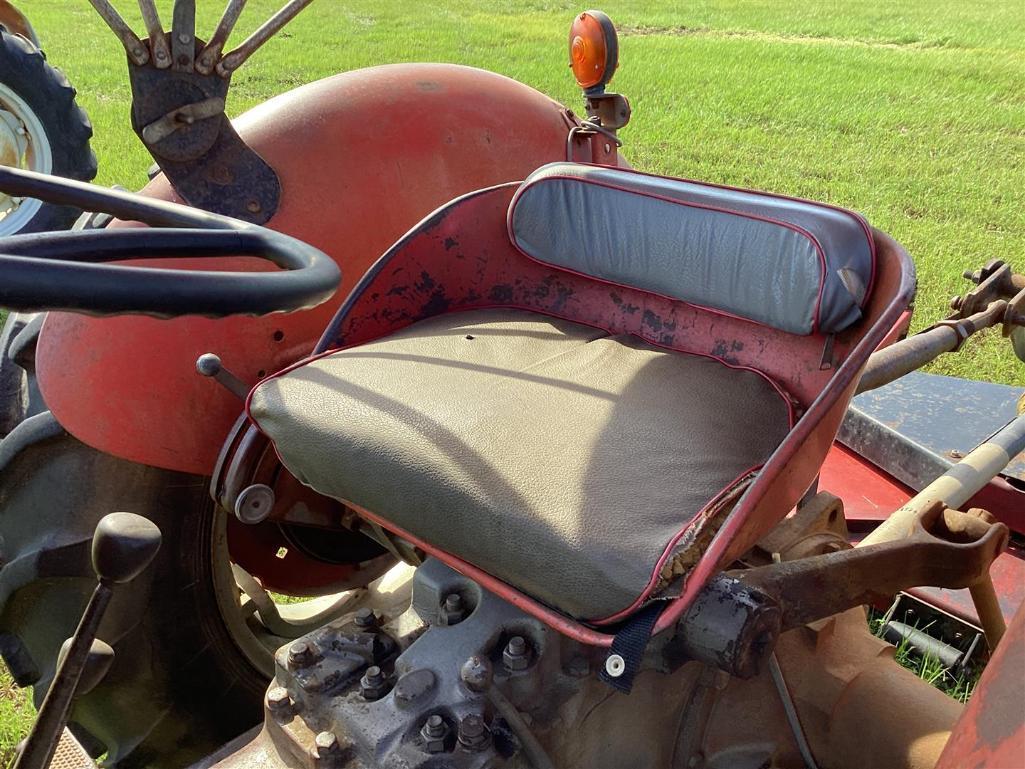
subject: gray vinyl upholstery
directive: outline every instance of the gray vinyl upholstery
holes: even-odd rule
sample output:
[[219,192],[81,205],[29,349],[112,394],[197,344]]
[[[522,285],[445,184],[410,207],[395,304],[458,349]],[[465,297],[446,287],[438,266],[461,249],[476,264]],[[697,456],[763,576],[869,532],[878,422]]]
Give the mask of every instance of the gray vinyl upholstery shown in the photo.
[[729,367],[719,360],[660,349],[629,336],[611,336],[598,329],[522,310],[492,309],[434,316],[380,340],[330,354],[260,384],[251,395],[250,416],[272,440],[286,468],[317,491],[361,507],[411,535],[476,566],[549,605],[580,619],[600,619],[627,609],[649,590],[664,551],[674,551],[676,537],[711,501],[765,461],[791,428],[788,402],[761,373]]
[[512,240],[526,255],[544,263],[622,285],[627,285],[734,315],[795,334],[836,333],[858,321],[874,272],[874,243],[864,219],[854,213],[816,203],[597,166],[553,162],[527,177],[509,209],[509,227]]

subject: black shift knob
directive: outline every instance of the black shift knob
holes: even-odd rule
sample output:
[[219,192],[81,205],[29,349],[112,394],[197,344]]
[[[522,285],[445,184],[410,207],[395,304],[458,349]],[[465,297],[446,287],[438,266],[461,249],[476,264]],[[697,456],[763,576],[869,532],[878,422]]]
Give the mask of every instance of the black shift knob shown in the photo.
[[92,560],[94,571],[103,582],[118,584],[131,581],[147,567],[156,555],[161,543],[161,535],[157,526],[148,519],[132,513],[118,512],[105,515],[96,527],[92,542]]

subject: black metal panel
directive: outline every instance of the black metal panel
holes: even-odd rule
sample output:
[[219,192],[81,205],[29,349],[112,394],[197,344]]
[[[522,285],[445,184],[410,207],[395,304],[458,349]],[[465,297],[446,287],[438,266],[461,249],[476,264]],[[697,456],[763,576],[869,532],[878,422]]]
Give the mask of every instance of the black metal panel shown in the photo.
[[[1022,395],[1022,388],[919,372],[913,372],[885,386],[862,394],[855,398],[838,435],[839,441],[914,489],[919,490],[947,470],[962,457],[1015,417],[1018,398]],[[1003,474],[1025,482],[1025,456],[1018,455]]]

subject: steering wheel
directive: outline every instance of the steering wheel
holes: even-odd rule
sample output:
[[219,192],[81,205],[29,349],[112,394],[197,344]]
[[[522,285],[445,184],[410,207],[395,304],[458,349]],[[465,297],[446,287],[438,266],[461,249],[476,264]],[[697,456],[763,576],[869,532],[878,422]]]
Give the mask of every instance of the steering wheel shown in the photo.
[[[147,224],[151,227],[15,235],[0,238],[0,307],[21,311],[64,310],[99,315],[138,313],[167,318],[191,314],[215,318],[233,315],[261,315],[305,309],[321,304],[333,295],[342,278],[338,266],[323,252],[297,239],[266,228],[181,205],[66,179],[0,166],[0,189],[8,194],[30,197]],[[121,260],[245,256],[265,259],[283,269],[269,272],[204,271],[104,264]]]

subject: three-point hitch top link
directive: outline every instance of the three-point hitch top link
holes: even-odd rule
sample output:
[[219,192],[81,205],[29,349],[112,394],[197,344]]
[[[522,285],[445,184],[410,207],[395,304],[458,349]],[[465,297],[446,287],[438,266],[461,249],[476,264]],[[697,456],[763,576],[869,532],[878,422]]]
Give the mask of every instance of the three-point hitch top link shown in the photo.
[[120,40],[132,62],[139,67],[150,64],[158,69],[174,68],[180,71],[194,71],[204,75],[215,73],[225,78],[244,64],[258,49],[292,20],[292,19],[313,0],[290,0],[282,8],[238,46],[225,55],[223,49],[248,0],[229,0],[210,40],[196,56],[194,47],[195,27],[195,0],[175,0],[170,41],[163,29],[154,0],[137,0],[148,37],[145,41],[138,37],[109,0],[89,0],[101,17]]

